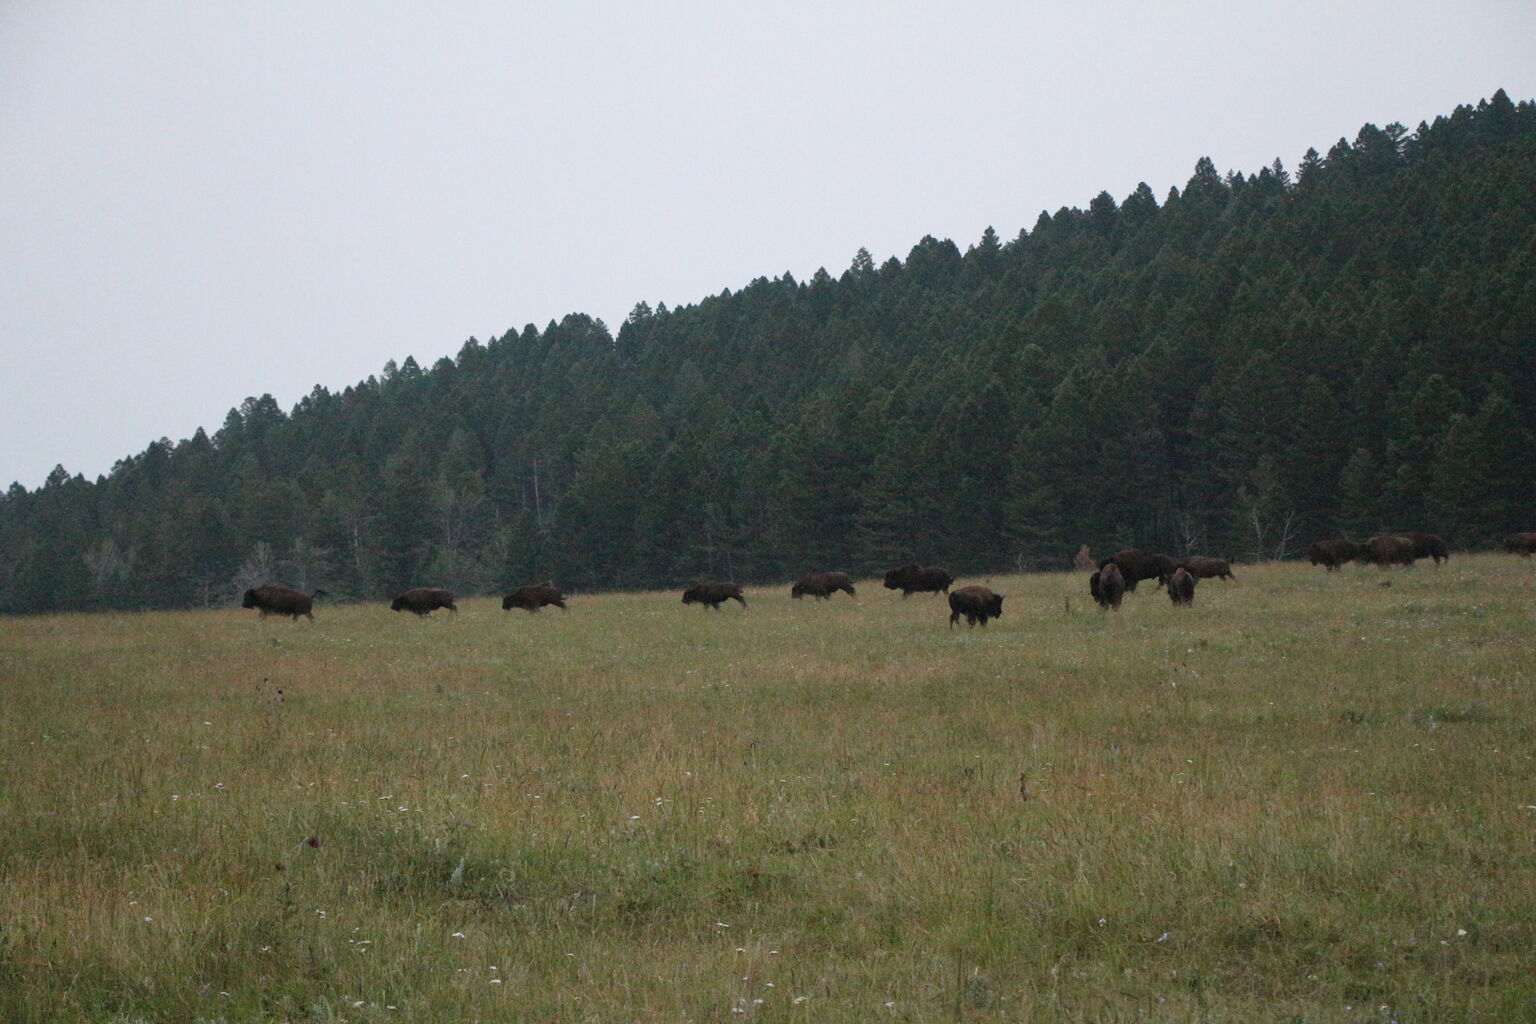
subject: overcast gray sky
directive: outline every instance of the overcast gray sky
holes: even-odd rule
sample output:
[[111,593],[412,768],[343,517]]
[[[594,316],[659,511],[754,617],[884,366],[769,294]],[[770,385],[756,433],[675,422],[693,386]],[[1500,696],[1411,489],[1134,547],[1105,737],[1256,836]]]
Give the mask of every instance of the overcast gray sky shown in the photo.
[[1145,180],[1159,197],[1186,182],[1199,156],[1245,172],[1353,137],[1364,122],[1416,124],[1505,88],[1515,101],[1536,97],[1536,2],[1073,3],[415,3],[0,0],[0,482],[36,487],[56,463],[93,478],[155,439],[215,430],[243,397],[269,392],[287,409],[318,383],[339,390],[410,354],[425,366],[464,344],[578,311],[603,318],[614,331],[637,301],[683,305],[763,275],[841,273],[861,245],[879,261],[906,253],[925,233],[972,245],[989,224],[1007,239],[1047,209],[1085,205],[1102,189],[1121,199]]

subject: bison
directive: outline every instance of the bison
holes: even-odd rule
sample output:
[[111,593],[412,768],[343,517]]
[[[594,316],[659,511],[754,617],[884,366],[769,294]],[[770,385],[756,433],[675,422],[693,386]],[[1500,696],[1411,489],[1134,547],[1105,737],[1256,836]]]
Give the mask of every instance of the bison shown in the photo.
[[541,584],[520,586],[504,597],[502,605],[503,610],[509,610],[513,608],[520,608],[532,613],[537,613],[543,606],[552,605],[566,611],[566,605],[561,590],[553,585],[549,580]]
[[704,583],[692,586],[685,591],[682,597],[682,603],[687,604],[700,603],[713,610],[719,610],[721,603],[728,599],[738,601],[744,609],[747,605],[740,586],[734,583]]
[[1436,567],[1443,561],[1448,561],[1449,551],[1446,542],[1440,537],[1434,534],[1419,532],[1406,532],[1398,535],[1406,538],[1412,543],[1415,557],[1420,558],[1432,558]]
[[1327,571],[1336,571],[1344,564],[1358,558],[1362,547],[1353,541],[1342,539],[1323,539],[1315,542],[1309,550],[1308,557],[1312,565],[1324,565]]
[[1197,580],[1197,576],[1181,565],[1169,579],[1167,583],[1168,595],[1175,606],[1189,606],[1193,603]]
[[424,616],[441,607],[456,613],[455,596],[451,591],[442,588],[428,587],[408,589],[395,597],[391,604],[391,609],[396,612],[408,610],[419,616]]
[[1522,557],[1530,557],[1536,550],[1536,532],[1517,532],[1505,538],[1504,544],[1507,551]]
[[314,599],[325,595],[325,591],[318,589],[311,594],[278,585],[267,584],[260,587],[246,590],[243,597],[242,608],[257,608],[262,618],[270,614],[289,615],[295,622],[301,615],[313,621],[312,607]]
[[1167,555],[1147,552],[1139,549],[1128,549],[1119,552],[1100,562],[1099,567],[1101,571],[1107,564],[1114,563],[1120,571],[1127,591],[1134,592],[1139,581],[1149,579],[1166,580],[1177,567],[1172,559]]
[[791,598],[798,599],[807,594],[819,599],[828,599],[835,592],[842,591],[851,596],[856,596],[855,588],[848,573],[840,571],[832,572],[813,572],[803,577],[792,586]]
[[948,595],[948,600],[951,611],[949,622],[951,630],[961,615],[965,615],[969,628],[979,624],[985,627],[990,618],[999,618],[1002,614],[1002,604],[1004,597],[983,586],[967,586],[957,589]]
[[1396,535],[1380,535],[1370,538],[1361,545],[1360,552],[1356,555],[1357,560],[1384,568],[1394,565],[1412,565],[1416,557],[1414,544],[1407,537]]
[[930,566],[925,567],[912,563],[887,571],[884,581],[885,589],[901,589],[904,600],[914,592],[948,593],[954,576],[942,568]]
[[1097,589],[1096,598],[1101,608],[1119,610],[1127,587],[1124,575],[1119,567],[1112,561],[1107,561],[1096,574],[1097,582],[1090,581],[1090,590]]
[[1186,569],[1189,575],[1196,579],[1214,578],[1236,580],[1231,569],[1230,560],[1205,556],[1190,556],[1177,563],[1176,568]]

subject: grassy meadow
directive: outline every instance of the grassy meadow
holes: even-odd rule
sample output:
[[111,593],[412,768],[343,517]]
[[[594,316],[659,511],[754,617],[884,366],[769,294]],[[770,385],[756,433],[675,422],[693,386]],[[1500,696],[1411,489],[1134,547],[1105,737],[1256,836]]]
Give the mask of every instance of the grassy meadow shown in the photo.
[[1536,564],[1485,554],[1399,571],[1239,565],[1237,582],[1204,581],[1187,611],[1144,582],[1118,615],[1094,608],[1082,573],[977,579],[1006,594],[1003,618],[985,629],[948,628],[943,597],[898,595],[861,581],[858,598],[790,601],[787,587],[748,588],[749,609],[684,607],[675,593],[571,596],[569,614],[504,612],[489,598],[423,620],[376,606],[317,606],[315,622],[260,618],[246,610],[0,619],[0,1022],[932,1021],[1531,1021],[1536,1009]]

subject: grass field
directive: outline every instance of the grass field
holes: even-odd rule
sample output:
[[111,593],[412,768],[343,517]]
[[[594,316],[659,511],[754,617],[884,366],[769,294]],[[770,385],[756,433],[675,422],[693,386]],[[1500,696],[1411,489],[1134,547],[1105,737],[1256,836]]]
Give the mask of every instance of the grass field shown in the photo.
[[1536,1007],[1536,565],[1491,554],[1398,571],[1239,565],[1237,583],[1203,582],[1192,610],[1176,609],[1148,582],[1114,615],[1092,607],[1083,574],[974,579],[1007,594],[1003,618],[985,629],[948,628],[943,597],[900,597],[866,581],[855,599],[790,601],[787,587],[748,588],[749,609],[682,607],[675,594],[572,595],[569,614],[504,612],[489,598],[425,620],[373,606],[318,606],[314,622],[265,619],[243,610],[0,619],[0,1021],[677,1021],[1533,1021]]

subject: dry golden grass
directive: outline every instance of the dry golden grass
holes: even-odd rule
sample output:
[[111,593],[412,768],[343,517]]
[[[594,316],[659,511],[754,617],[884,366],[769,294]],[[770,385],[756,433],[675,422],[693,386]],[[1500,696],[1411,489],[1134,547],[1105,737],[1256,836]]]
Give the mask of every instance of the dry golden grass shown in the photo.
[[1237,583],[1204,582],[1188,611],[1145,584],[1117,616],[1093,608],[1081,574],[997,578],[1006,614],[987,629],[949,629],[943,598],[901,598],[868,581],[856,600],[790,601],[787,587],[748,589],[749,609],[682,607],[675,594],[573,596],[569,613],[522,614],[481,599],[424,620],[376,606],[318,607],[314,623],[259,618],[247,611],[0,619],[0,665],[8,697],[0,725],[0,1021],[804,1021],[921,1020],[1504,1021],[1536,1019],[1536,801],[1532,563],[1481,555],[1399,572],[1239,566]]

